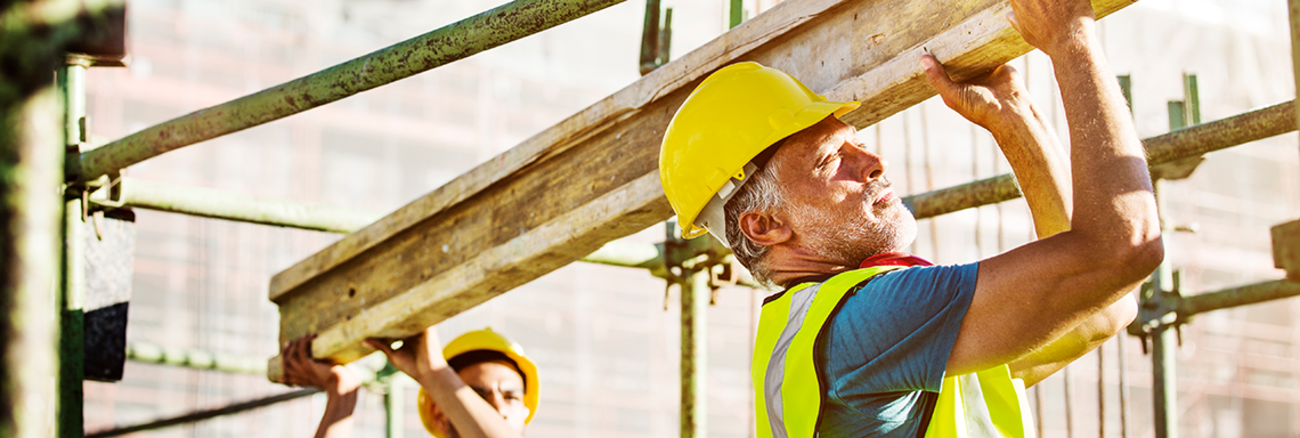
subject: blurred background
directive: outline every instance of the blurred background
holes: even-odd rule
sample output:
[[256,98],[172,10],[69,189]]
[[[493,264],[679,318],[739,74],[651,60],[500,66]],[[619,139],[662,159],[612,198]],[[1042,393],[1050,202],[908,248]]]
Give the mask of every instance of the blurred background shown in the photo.
[[[242,194],[316,202],[380,214],[394,210],[638,79],[638,60],[645,2],[632,0],[500,48],[296,116],[176,151],[131,167],[128,175],[140,179],[213,188]],[[130,0],[128,11],[130,67],[89,70],[87,108],[92,139],[113,140],[163,121],[297,78],[497,6],[502,0]],[[442,340],[488,326],[522,344],[541,369],[541,405],[526,437],[667,437],[678,435],[679,320],[676,287],[665,311],[665,282],[641,270],[575,263],[439,324]],[[128,340],[264,359],[277,354],[278,312],[266,295],[270,277],[337,240],[337,235],[139,210]],[[1143,0],[1102,21],[1102,34],[1114,71],[1131,77],[1134,114],[1142,138],[1169,132],[1168,101],[1184,100],[1183,73],[1198,75],[1202,120],[1211,121],[1295,97],[1286,4],[1280,0]],[[1281,278],[1272,261],[1269,226],[1300,217],[1300,146],[1294,133],[1213,153],[1189,179],[1164,183],[1165,221],[1197,230],[1166,234],[1167,262],[1181,273],[1184,295]],[[1300,299],[1209,312],[1182,329],[1177,361],[1182,437],[1300,437]],[[1046,437],[1095,436],[1120,436],[1120,372],[1130,385],[1128,437],[1152,437],[1151,360],[1136,337],[1107,342],[1100,362],[1095,352],[1031,390]],[[890,160],[892,179],[900,193],[917,194],[1011,171],[989,135],[932,99],[859,132],[862,140]],[[259,376],[129,362],[121,383],[85,383],[85,426],[90,432],[274,394],[286,389]],[[721,290],[708,318],[708,433],[716,438],[753,436],[749,370],[750,344],[764,291],[735,287]],[[1025,203],[1019,200],[923,220],[913,252],[940,263],[967,263],[1017,246],[1034,236]],[[232,416],[139,434],[143,436],[208,437],[311,436],[324,407],[323,394]],[[673,10],[673,59],[726,32],[728,0],[663,0]],[[1039,111],[1065,135],[1065,119],[1047,58],[1037,51],[1012,62],[1026,77]],[[382,436],[385,422],[381,395],[363,391],[355,437]],[[405,436],[426,436],[415,411],[415,388],[405,390]],[[750,17],[776,6],[777,0],[744,2]],[[661,225],[631,237],[644,243],[663,241]],[[1127,364],[1117,362],[1118,349],[1127,349]]]

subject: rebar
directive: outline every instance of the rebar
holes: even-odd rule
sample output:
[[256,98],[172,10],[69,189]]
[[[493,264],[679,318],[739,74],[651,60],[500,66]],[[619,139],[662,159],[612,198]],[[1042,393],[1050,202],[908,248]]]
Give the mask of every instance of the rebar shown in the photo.
[[259,125],[336,101],[473,55],[539,32],[619,3],[625,0],[517,0],[446,26],[301,78],[271,88],[164,122],[87,152],[69,170],[78,181],[90,181],[166,152]]

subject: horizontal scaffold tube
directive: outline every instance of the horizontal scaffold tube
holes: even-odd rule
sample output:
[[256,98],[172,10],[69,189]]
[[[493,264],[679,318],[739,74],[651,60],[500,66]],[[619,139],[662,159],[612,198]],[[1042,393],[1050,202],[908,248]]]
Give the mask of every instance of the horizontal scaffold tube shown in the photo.
[[[116,187],[97,191],[91,198],[92,203],[110,206],[124,206],[244,222],[340,233],[350,233],[369,225],[383,215],[305,202],[259,198],[200,187],[190,187],[123,177]],[[107,199],[110,191],[115,199]]]
[[309,396],[321,391],[313,388],[304,388],[250,401],[237,403],[214,409],[204,410],[169,418],[161,419],[137,425],[113,428],[106,430],[87,433],[86,438],[98,438],[119,436],[142,431],[153,430],[210,419],[215,417],[233,414],[255,409],[286,401]]
[[70,178],[88,181],[173,150],[272,121],[342,99],[494,48],[619,3],[625,0],[517,0],[449,25],[304,77],[225,103],[198,111],[145,129],[126,137],[82,154],[78,166],[72,166]]
[[1179,305],[1179,314],[1187,316],[1205,312],[1227,308],[1260,303],[1278,299],[1300,296],[1300,283],[1284,280],[1276,280],[1217,291],[1183,297]]
[[137,341],[132,341],[127,344],[126,358],[134,362],[152,363],[235,373],[261,375],[266,373],[266,363],[264,359],[249,357],[238,357],[226,354],[209,352],[200,350],[166,348],[152,343]]
[[[1203,154],[1282,134],[1296,130],[1294,101],[1282,103],[1219,120],[1189,127],[1147,139],[1143,141],[1150,165],[1156,165]],[[965,209],[1007,201],[1022,196],[1011,173],[952,187],[919,194],[903,198],[904,203],[912,210],[916,218],[929,218]]]

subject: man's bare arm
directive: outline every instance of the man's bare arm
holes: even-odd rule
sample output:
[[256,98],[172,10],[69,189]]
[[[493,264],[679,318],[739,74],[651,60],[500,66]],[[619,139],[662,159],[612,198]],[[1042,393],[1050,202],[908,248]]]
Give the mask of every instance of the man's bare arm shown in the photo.
[[[1059,142],[1035,108],[1014,68],[1005,65],[986,75],[964,83],[952,83],[937,60],[927,59],[922,62],[928,79],[950,108],[991,132],[1011,165],[1030,209],[1036,232],[1040,239],[1069,230],[1071,199],[1068,161]],[[1037,383],[1098,346],[1121,330],[1136,315],[1136,303],[1131,299],[1120,299],[1105,310],[1084,321],[1065,335],[1024,357],[1009,364],[1013,377],[1020,378],[1029,386]]]
[[434,327],[428,327],[425,331],[404,340],[401,348],[395,350],[385,342],[373,339],[365,341],[368,345],[383,352],[394,367],[414,378],[433,399],[435,404],[443,411],[462,438],[516,438],[520,436],[504,419],[501,414],[481,396],[465,383],[449,365],[442,355],[442,346]]
[[[993,133],[995,139],[1011,164],[1021,190],[1029,206],[1037,237],[1041,239],[1069,230],[1071,190],[1069,176],[1069,164],[1063,148],[1031,104],[1023,123],[1014,123]],[[1130,296],[1118,300],[1102,311],[1088,318],[1065,334],[1039,349],[1015,361],[1008,364],[1013,377],[1022,379],[1028,387],[1043,380],[1094,349],[1124,329],[1137,313],[1136,301]]]
[[[950,374],[963,374],[1025,358],[1056,341],[1075,342],[1066,334],[1088,327],[1142,280],[1164,257],[1142,148],[1121,97],[1098,46],[1090,6],[1087,1],[1014,0],[1012,4],[1017,18],[1012,22],[1027,40],[1052,57],[1065,105],[1072,143],[1073,213],[1069,230],[981,262],[975,294],[947,367]],[[1020,370],[1049,368],[1031,366]]]

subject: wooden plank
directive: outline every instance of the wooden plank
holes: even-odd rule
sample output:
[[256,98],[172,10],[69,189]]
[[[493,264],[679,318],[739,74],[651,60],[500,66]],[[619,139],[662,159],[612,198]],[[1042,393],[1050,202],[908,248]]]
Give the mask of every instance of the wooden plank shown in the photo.
[[[658,183],[657,158],[663,130],[686,95],[706,74],[732,62],[752,60],[785,70],[833,99],[859,99],[865,105],[844,119],[862,128],[933,96],[919,69],[918,57],[927,51],[939,57],[958,80],[988,70],[1030,50],[1006,22],[1007,3],[990,0],[918,2],[906,0],[812,0],[785,2],[464,175],[437,190],[273,277],[269,295],[281,308],[281,342],[309,333],[319,333],[312,354],[347,362],[370,352],[359,343],[366,337],[399,337],[408,335],[578,259],[609,241],[638,231],[672,216]],[[1102,16],[1130,4],[1128,0],[1096,0],[1093,6]]]

